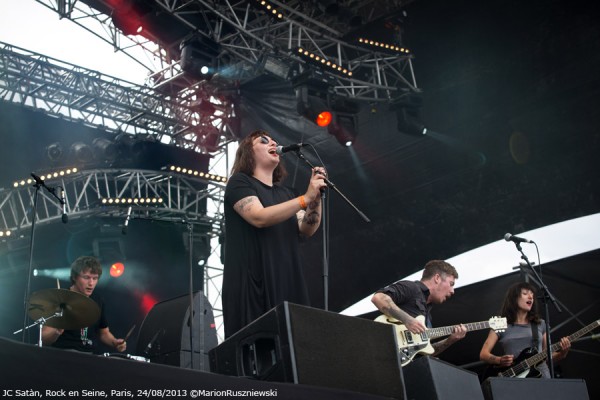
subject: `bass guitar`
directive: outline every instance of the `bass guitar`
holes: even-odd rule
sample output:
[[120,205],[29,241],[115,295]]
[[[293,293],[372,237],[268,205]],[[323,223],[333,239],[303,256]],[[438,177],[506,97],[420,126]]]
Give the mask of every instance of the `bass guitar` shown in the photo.
[[[453,333],[455,326],[449,326],[429,329],[421,334],[414,334],[408,330],[402,322],[382,314],[374,320],[377,322],[386,323],[394,325],[396,333],[398,345],[398,350],[401,357],[401,365],[404,366],[411,362],[417,354],[426,355],[434,354],[434,349],[429,340],[451,335]],[[464,324],[468,331],[480,330],[490,328],[497,331],[501,331],[507,328],[507,323],[506,318],[493,317],[486,321]],[[416,319],[425,324],[425,316],[417,316]]]
[[[495,372],[487,371],[486,376],[493,376],[517,378],[537,378],[541,376],[541,374],[536,367],[540,365],[547,357],[548,351],[546,350],[537,354],[537,350],[532,348],[527,348],[515,359],[513,366],[505,368],[493,367],[490,369]],[[600,326],[600,320],[597,320],[592,323],[572,334],[568,337],[571,342],[596,328]],[[551,346],[551,353],[561,350],[560,343],[556,343]]]

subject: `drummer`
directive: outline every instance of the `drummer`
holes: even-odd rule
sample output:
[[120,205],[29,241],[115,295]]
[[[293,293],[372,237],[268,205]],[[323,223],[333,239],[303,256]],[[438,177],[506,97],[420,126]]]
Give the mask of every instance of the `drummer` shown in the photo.
[[100,309],[100,316],[96,323],[88,327],[74,330],[57,329],[46,325],[43,326],[42,335],[43,345],[51,345],[58,348],[68,349],[72,349],[80,351],[98,353],[98,340],[110,347],[122,352],[126,350],[126,343],[124,339],[117,339],[110,331],[105,315],[103,302],[93,294],[95,288],[102,273],[102,268],[98,259],[90,256],[83,256],[76,259],[71,266],[71,285],[70,290],[74,291],[89,297],[97,303]]

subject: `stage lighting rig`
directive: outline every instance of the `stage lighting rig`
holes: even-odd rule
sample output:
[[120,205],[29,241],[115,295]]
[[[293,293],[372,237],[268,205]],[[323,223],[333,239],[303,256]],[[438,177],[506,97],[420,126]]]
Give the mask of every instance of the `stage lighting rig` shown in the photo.
[[[72,174],[78,172],[78,168],[74,167],[75,168],[68,168],[47,173],[41,174],[39,176],[41,180],[46,181],[50,181],[54,179],[59,179]],[[31,185],[36,182],[30,177],[13,182],[13,187],[16,188],[20,186]]]
[[320,68],[324,71],[347,77],[352,77],[353,73],[352,71],[334,62],[329,60],[325,57],[312,52],[299,46],[296,50],[296,54],[300,56],[304,61],[312,65]]
[[215,174],[211,174],[206,172],[198,171],[193,169],[174,165],[170,165],[169,167],[163,168],[171,172],[194,177],[202,178],[202,179],[225,183],[228,179],[224,176],[220,176]]

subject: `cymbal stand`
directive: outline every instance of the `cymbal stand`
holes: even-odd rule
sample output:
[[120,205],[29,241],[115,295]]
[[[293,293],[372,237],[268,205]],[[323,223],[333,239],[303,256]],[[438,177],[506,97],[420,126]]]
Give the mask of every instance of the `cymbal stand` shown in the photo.
[[17,334],[24,331],[29,329],[37,325],[39,328],[39,330],[38,347],[42,347],[42,333],[43,327],[47,321],[53,318],[58,317],[62,317],[63,315],[63,309],[61,308],[62,309],[49,317],[41,317],[35,321],[31,324],[25,327],[14,332],[13,333],[13,334]]

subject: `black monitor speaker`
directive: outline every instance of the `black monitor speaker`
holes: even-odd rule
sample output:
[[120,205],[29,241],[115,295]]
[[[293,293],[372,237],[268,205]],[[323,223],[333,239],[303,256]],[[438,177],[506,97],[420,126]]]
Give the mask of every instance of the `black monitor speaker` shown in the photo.
[[284,302],[239,331],[209,352],[211,371],[216,373],[270,381],[287,382],[342,389],[400,399],[405,399],[404,385],[393,326],[355,317],[346,316],[305,306]]
[[[147,315],[142,324],[137,344],[137,355],[147,358],[150,362],[171,365],[205,371],[209,371],[208,351],[217,346],[217,338],[212,307],[202,292],[196,292],[191,303],[189,295],[184,295],[165,301],[156,304]],[[192,334],[190,340],[190,307],[193,303],[194,316],[192,323]],[[194,349],[192,360],[191,355],[192,344]]]

